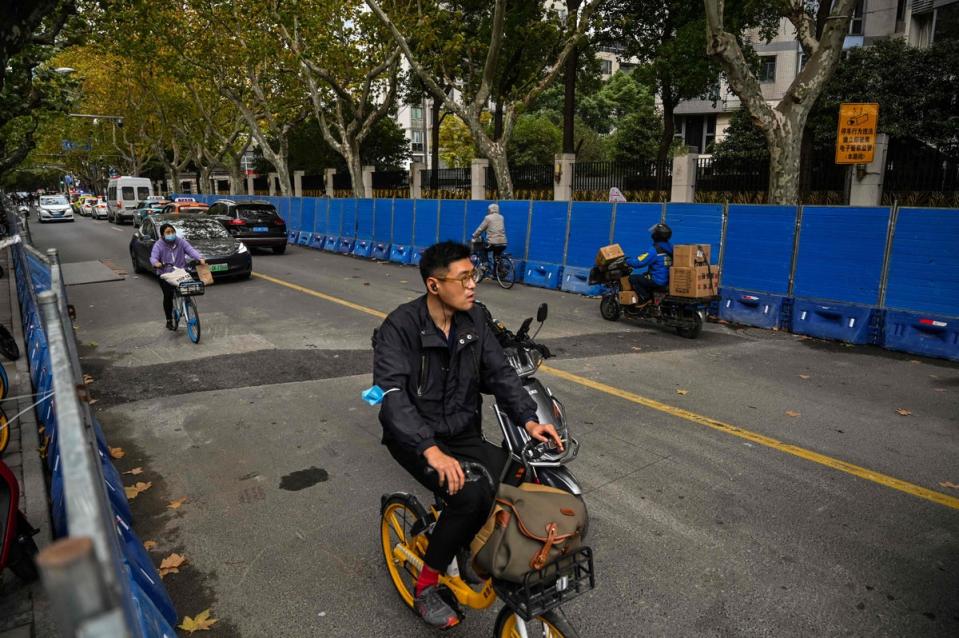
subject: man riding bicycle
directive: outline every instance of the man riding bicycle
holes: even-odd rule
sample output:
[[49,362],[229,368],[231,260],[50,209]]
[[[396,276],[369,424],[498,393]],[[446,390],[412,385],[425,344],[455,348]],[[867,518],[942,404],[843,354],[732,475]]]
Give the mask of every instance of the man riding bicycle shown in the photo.
[[[504,219],[497,204],[489,204],[487,215],[471,236],[475,251],[481,258],[484,263],[488,263],[489,257],[489,251],[491,251],[495,259],[504,253],[507,247],[507,239]],[[484,232],[486,236],[485,243],[482,239]]]
[[514,423],[523,423],[530,437],[542,441],[550,439],[562,450],[562,443],[553,425],[538,423],[535,405],[506,359],[502,349],[486,322],[484,311],[475,304],[476,275],[467,246],[449,241],[430,246],[423,254],[420,269],[427,293],[391,312],[374,336],[374,382],[384,393],[379,417],[384,431],[383,442],[395,460],[425,487],[442,497],[446,504],[430,539],[422,570],[415,588],[415,609],[431,627],[450,628],[459,622],[457,614],[443,598],[438,587],[439,576],[458,555],[461,572],[468,574],[468,545],[490,514],[495,494],[485,482],[466,482],[460,460],[482,463],[495,479],[501,474],[505,459],[502,449],[484,440],[481,428],[482,392],[492,393]]

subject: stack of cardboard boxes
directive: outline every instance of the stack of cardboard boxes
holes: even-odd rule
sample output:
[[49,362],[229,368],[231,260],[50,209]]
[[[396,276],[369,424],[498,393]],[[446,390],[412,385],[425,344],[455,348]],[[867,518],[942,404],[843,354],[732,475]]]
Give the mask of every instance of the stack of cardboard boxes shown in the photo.
[[718,265],[710,265],[710,245],[674,245],[673,262],[670,271],[670,278],[669,295],[674,296],[696,298],[711,297],[718,294],[720,272]]

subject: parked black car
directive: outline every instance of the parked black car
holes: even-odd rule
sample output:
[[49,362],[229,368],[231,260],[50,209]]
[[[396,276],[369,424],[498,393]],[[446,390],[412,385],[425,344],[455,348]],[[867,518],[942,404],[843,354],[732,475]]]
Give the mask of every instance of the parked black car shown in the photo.
[[275,207],[271,203],[260,201],[251,201],[239,202],[224,199],[214,202],[203,215],[216,218],[232,236],[250,247],[271,248],[277,254],[285,253],[287,244],[287,231],[285,221],[278,215]]
[[153,245],[159,238],[159,228],[165,223],[169,223],[176,228],[178,234],[191,243],[205,258],[215,279],[232,277],[249,278],[252,273],[252,258],[246,246],[228,233],[218,221],[199,215],[190,216],[172,215],[151,215],[136,229],[130,243],[130,254],[134,270],[140,273],[154,270],[150,262],[150,255]]

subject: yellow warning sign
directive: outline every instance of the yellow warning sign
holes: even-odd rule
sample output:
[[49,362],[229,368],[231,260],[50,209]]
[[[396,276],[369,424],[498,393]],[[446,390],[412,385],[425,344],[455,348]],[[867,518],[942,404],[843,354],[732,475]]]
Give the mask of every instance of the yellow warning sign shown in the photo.
[[876,140],[879,104],[875,103],[844,103],[840,105],[836,147],[836,156],[835,163],[840,164],[867,164],[873,160]]

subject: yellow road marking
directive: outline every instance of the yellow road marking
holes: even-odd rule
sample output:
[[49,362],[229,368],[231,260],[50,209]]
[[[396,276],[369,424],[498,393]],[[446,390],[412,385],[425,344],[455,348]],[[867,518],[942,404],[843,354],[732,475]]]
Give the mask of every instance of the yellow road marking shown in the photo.
[[252,276],[312,296],[361,312],[383,319],[385,319],[387,315],[383,312],[330,295],[260,273],[254,272]]
[[[959,510],[959,499],[906,481],[797,446],[709,417],[681,408],[673,406],[594,380],[543,364],[540,370],[555,377],[661,412],[791,455],[873,482],[940,505]],[[380,318],[385,318],[386,314],[377,310],[276,278],[258,273],[253,273],[254,277]]]

